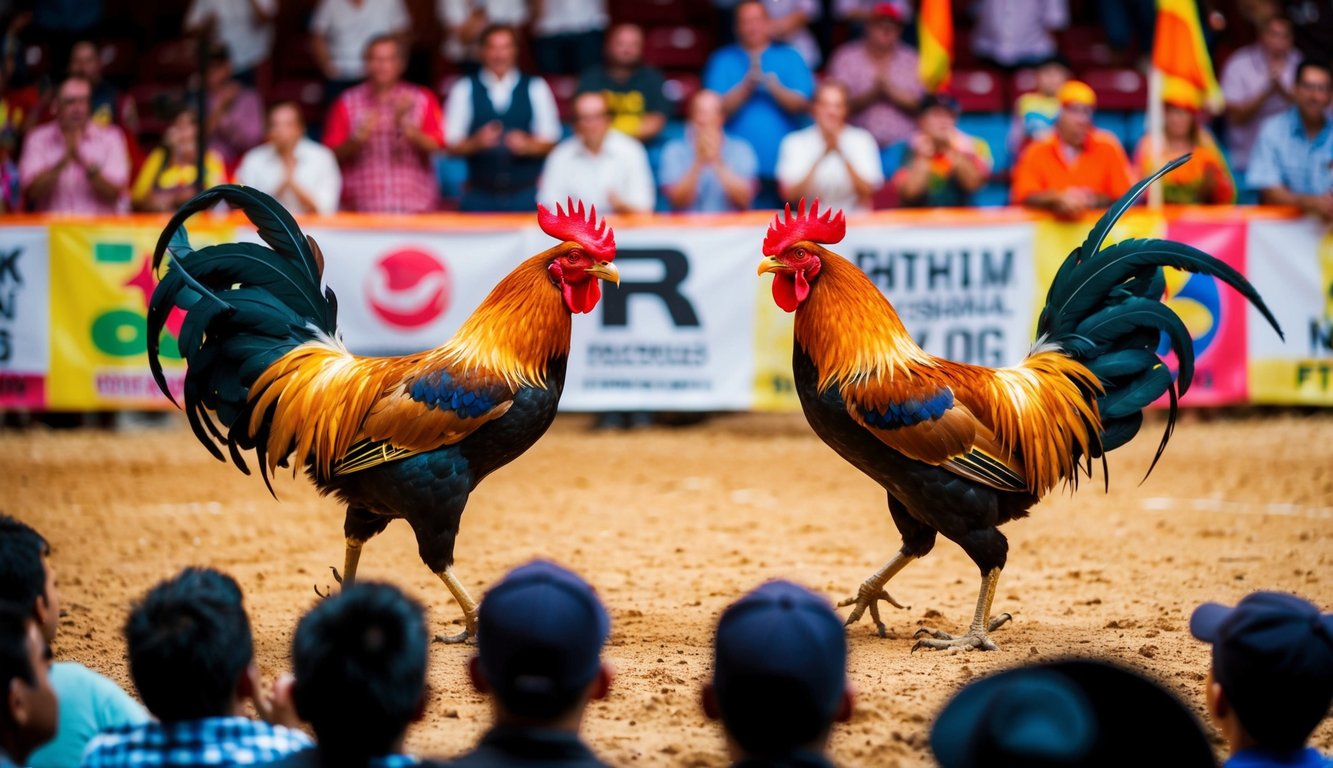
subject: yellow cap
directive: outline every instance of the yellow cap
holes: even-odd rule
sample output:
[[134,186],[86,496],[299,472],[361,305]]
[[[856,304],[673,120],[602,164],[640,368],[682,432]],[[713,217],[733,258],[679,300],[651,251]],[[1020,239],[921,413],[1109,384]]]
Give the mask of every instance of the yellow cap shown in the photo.
[[1193,111],[1201,110],[1202,98],[1198,88],[1187,81],[1173,77],[1166,77],[1163,85],[1162,98],[1163,103]]
[[1092,88],[1082,81],[1070,80],[1061,86],[1057,94],[1058,100],[1061,105],[1074,104],[1079,104],[1090,107],[1096,107],[1096,95]]

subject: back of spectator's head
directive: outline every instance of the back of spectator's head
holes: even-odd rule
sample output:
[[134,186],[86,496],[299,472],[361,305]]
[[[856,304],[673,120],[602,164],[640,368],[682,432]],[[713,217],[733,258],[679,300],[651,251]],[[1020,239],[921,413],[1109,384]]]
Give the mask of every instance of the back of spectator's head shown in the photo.
[[179,721],[230,715],[237,699],[250,693],[247,673],[253,658],[252,634],[239,586],[231,577],[212,569],[191,567],[152,588],[132,609],[125,628],[131,676],[146,708],[162,721]]
[[1313,604],[1293,595],[1274,592],[1255,592],[1241,599],[1234,608],[1212,603],[1199,606],[1191,616],[1190,629],[1194,637],[1212,644],[1212,678],[1248,734],[1263,747],[1288,750],[1302,746],[1333,704],[1333,614],[1322,613]]
[[794,583],[773,580],[748,593],[724,611],[716,629],[712,683],[705,688],[705,712],[711,717],[720,718],[728,735],[749,757],[779,757],[801,748],[823,745],[835,721],[848,719],[852,711],[846,676],[847,651],[844,625],[826,600]]
[[[506,714],[527,721],[553,721],[565,717],[585,703],[595,682],[609,683],[600,655],[611,628],[608,614],[592,588],[577,575],[553,563],[537,560],[514,569],[486,593],[478,609],[478,654],[472,667],[474,684],[493,695]],[[594,696],[606,694],[603,690],[591,692]]]
[[21,607],[38,622],[48,643],[54,639],[58,627],[59,603],[50,564],[46,559],[50,554],[50,545],[38,532],[23,522],[8,516],[0,515],[0,602],[7,602]]
[[1109,768],[1142,762],[1147,748],[1154,764],[1188,768],[1216,765],[1206,734],[1188,708],[1161,686],[1135,672],[1095,660],[1066,660],[1040,663],[999,672],[968,684],[947,703],[932,726],[929,745],[942,768],[989,768],[999,766],[1031,766],[1035,768]]
[[410,723],[422,715],[426,695],[427,631],[421,607],[392,585],[359,583],[320,603],[300,620],[293,639],[294,703],[301,718],[313,727],[323,753],[348,759],[373,757],[391,753],[400,741]]
[[50,740],[56,733],[58,704],[48,676],[51,655],[49,646],[36,623],[23,607],[7,603],[0,604],[0,741],[10,752],[10,758],[22,765],[32,750]]

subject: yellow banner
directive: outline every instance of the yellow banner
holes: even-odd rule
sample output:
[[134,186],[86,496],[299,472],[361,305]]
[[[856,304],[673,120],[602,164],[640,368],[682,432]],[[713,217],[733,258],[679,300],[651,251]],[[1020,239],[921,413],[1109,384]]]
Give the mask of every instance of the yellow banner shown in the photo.
[[772,278],[767,276],[754,282],[758,293],[756,298],[754,343],[755,369],[753,406],[755,410],[793,412],[800,410],[800,404],[796,394],[792,372],[793,336],[793,314],[785,312],[776,305],[772,297]]
[[[53,222],[50,227],[51,285],[52,309],[50,386],[48,407],[53,410],[94,410],[120,408],[162,409],[170,406],[151,378],[146,359],[146,308],[157,279],[151,269],[152,255],[163,222],[145,223],[82,224]],[[234,227],[225,223],[193,222],[189,232],[194,248],[234,239]],[[176,358],[176,339],[164,335],[162,349],[170,380],[178,383],[185,367]]]
[[[1260,259],[1268,268],[1256,275],[1257,281],[1271,279],[1270,273],[1295,275],[1275,309],[1283,323],[1288,338],[1282,346],[1256,344],[1264,337],[1252,338],[1249,365],[1249,384],[1252,401],[1263,403],[1333,406],[1333,232],[1320,232],[1318,241],[1317,276],[1312,268],[1301,269],[1300,258],[1308,259],[1308,248],[1302,248],[1301,237],[1313,234],[1309,231],[1294,233],[1279,230],[1279,234],[1260,240],[1261,253],[1251,255],[1251,260]],[[1265,333],[1266,329],[1261,328],[1251,334]]]

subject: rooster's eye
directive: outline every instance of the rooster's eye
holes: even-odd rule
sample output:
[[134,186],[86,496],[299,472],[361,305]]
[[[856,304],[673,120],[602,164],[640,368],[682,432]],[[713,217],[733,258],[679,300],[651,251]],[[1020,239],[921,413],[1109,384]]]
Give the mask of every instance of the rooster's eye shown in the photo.
[[796,255],[798,259],[803,260],[807,258],[807,254],[805,249],[801,248],[796,250]]

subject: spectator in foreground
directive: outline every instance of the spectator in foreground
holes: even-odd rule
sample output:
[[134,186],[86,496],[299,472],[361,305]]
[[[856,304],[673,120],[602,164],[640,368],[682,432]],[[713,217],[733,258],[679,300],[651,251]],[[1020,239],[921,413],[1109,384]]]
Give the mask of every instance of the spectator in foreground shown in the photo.
[[1071,71],[1064,59],[1058,56],[1053,56],[1038,64],[1034,70],[1036,90],[1020,94],[1014,105],[1014,113],[1007,141],[1010,154],[1015,157],[1032,141],[1046,137],[1053,129],[1060,107],[1058,94],[1061,87],[1070,79]]
[[645,144],[655,140],[665,126],[671,107],[663,91],[664,79],[660,70],[643,62],[644,37],[642,28],[634,24],[625,23],[613,27],[607,36],[604,62],[583,72],[577,86],[577,92],[601,92],[605,94],[613,117],[611,127]]
[[918,121],[919,129],[909,140],[902,164],[890,181],[902,207],[965,207],[973,204],[973,196],[988,180],[993,163],[989,148],[982,139],[963,133],[957,126],[959,107],[958,102],[948,95],[932,94],[923,100]]
[[98,125],[90,120],[91,87],[87,80],[71,78],[63,82],[57,91],[55,120],[38,126],[25,139],[19,164],[20,183],[24,194],[35,210],[42,212],[76,214],[111,214],[125,211],[129,202],[126,194],[130,171],[129,159],[123,134],[117,127]]
[[1270,118],[1288,109],[1292,101],[1297,67],[1302,58],[1293,43],[1292,22],[1280,15],[1273,15],[1261,24],[1257,41],[1235,51],[1227,60],[1221,71],[1221,87],[1226,103],[1226,143],[1230,161],[1238,177],[1243,179],[1248,170],[1250,155],[1262,124]]
[[685,137],[668,142],[661,154],[659,177],[662,192],[673,211],[708,212],[723,212],[749,210],[757,187],[757,161],[753,151],[746,142],[725,132],[723,125],[725,120],[721,96],[713,91],[700,89],[691,99]]
[[[132,187],[131,196],[134,211],[161,212],[174,211],[197,194],[198,162],[198,126],[196,113],[185,104],[177,104],[171,110],[167,129],[163,135],[161,145],[149,153]],[[210,147],[205,154],[205,189],[225,182],[225,170],[221,155]]]
[[609,20],[606,0],[542,0],[535,3],[531,28],[534,60],[537,70],[544,75],[577,75],[597,64]]
[[494,722],[474,750],[446,763],[444,768],[504,768],[508,766],[566,766],[570,768],[599,768],[605,765],[582,740],[579,735],[589,702],[607,697],[614,673],[600,657],[611,627],[608,614],[591,587],[578,576],[551,562],[535,561],[514,569],[486,593],[479,606],[477,654],[469,661],[468,674],[475,689],[490,699]]
[[504,25],[516,29],[524,29],[528,20],[529,10],[527,2],[510,0],[436,0],[436,14],[443,28],[444,36],[441,46],[441,54],[464,75],[473,75],[481,65],[481,39],[483,31],[494,25]]
[[[61,661],[52,664],[49,671],[50,684],[60,702],[58,723],[53,739],[30,753],[25,764],[33,768],[65,768],[78,765],[86,744],[96,733],[107,728],[146,722],[149,718],[147,711],[114,682],[78,663]],[[39,628],[44,647],[54,642],[59,630],[60,599],[48,542],[30,526],[11,517],[0,515],[0,603],[10,603],[26,611]],[[23,760],[11,751],[10,758]]]
[[1277,205],[1294,205],[1328,223],[1333,223],[1333,129],[1330,125],[1329,108],[1333,101],[1333,71],[1326,61],[1306,59],[1298,67],[1294,92],[1296,106],[1269,119],[1261,129],[1251,157],[1246,179],[1247,186],[1260,191],[1264,203]]
[[299,621],[292,642],[293,681],[290,692],[297,714],[314,729],[317,746],[292,754],[272,765],[276,768],[366,767],[386,768],[407,763],[412,759],[402,753],[404,736],[410,724],[423,718],[428,694],[426,680],[428,635],[421,606],[391,585],[360,582],[318,604]]
[[192,0],[184,21],[185,33],[200,34],[226,48],[230,54],[230,61],[235,78],[249,87],[257,86],[256,72],[269,58],[272,52],[278,0]]
[[981,0],[976,7],[976,20],[971,39],[973,51],[982,61],[1003,70],[1011,70],[1038,65],[1056,54],[1057,44],[1054,33],[1067,27],[1069,23],[1068,0]]
[[1209,741],[1191,711],[1165,688],[1134,671],[1091,659],[1071,659],[1027,665],[1007,670],[971,682],[947,702],[931,727],[930,747],[941,768],[970,768],[974,766],[1041,766],[1045,768],[1099,768],[1148,762],[1175,768],[1210,768],[1216,764]]
[[[270,762],[313,745],[302,731],[270,721],[297,722],[286,697],[261,691],[258,669],[254,666],[252,633],[239,586],[232,578],[213,569],[189,568],[153,587],[131,611],[125,629],[131,677],[144,704],[158,720],[110,729],[92,738],[84,755],[82,768],[140,768],[144,766],[237,766]],[[271,722],[252,721],[243,715],[247,701]]]
[[650,213],[655,207],[655,189],[646,151],[638,141],[612,128],[607,99],[602,92],[589,92],[576,95],[573,106],[574,135],[558,144],[547,158],[539,184],[537,200],[551,209],[570,198],[595,206],[602,212],[629,213]]
[[243,157],[237,169],[236,182],[258,189],[271,195],[292,212],[326,215],[337,212],[342,183],[337,159],[328,148],[305,136],[306,126],[299,106],[292,102],[281,102],[270,107],[267,126],[268,142],[252,149]]
[[1077,218],[1087,211],[1105,206],[1128,190],[1132,183],[1128,159],[1122,146],[1114,135],[1093,125],[1096,95],[1084,82],[1070,80],[1059,91],[1060,110],[1054,129],[1046,138],[1032,142],[1020,155],[1013,171],[1011,203],[1051,211],[1061,218]]
[[460,202],[461,212],[530,212],[535,209],[537,183],[544,159],[561,137],[561,124],[554,96],[544,79],[518,70],[518,34],[512,27],[492,26],[482,33],[482,67],[478,72],[455,82],[448,96],[444,135],[450,152],[467,159],[468,181]]
[[1135,151],[1135,165],[1140,178],[1150,175],[1167,162],[1187,153],[1194,155],[1189,162],[1162,178],[1163,201],[1168,204],[1227,205],[1236,203],[1236,186],[1227,163],[1210,131],[1202,123],[1202,99],[1198,89],[1184,81],[1174,78],[1167,81],[1163,91],[1164,112],[1163,125],[1164,149],[1156,152],[1150,135],[1144,134]]
[[406,46],[412,24],[403,0],[321,0],[310,18],[310,54],[325,77],[325,104],[331,106],[339,95],[356,85],[368,75],[365,54],[373,41],[387,36]]
[[832,54],[827,71],[827,78],[845,85],[849,96],[850,123],[869,131],[882,148],[906,139],[915,129],[915,116],[924,88],[920,79],[918,53],[901,40],[903,29],[910,21],[910,11],[898,3],[877,3],[867,17],[864,38],[843,44]]
[[1229,745],[1230,757],[1224,766],[1252,768],[1275,766],[1319,768],[1330,763],[1307,742],[1315,729],[1328,714],[1333,701],[1333,614],[1323,613],[1311,603],[1293,595],[1274,592],[1255,592],[1241,599],[1233,608],[1209,602],[1196,608],[1190,620],[1190,631],[1196,638],[1212,645],[1212,657],[1205,690],[1206,708]]
[[850,720],[854,701],[846,676],[847,647],[844,625],[826,600],[793,583],[771,580],[745,595],[723,612],[716,629],[712,678],[703,691],[703,708],[708,718],[721,721],[733,765],[832,766],[825,754],[834,723]]
[[367,81],[344,92],[334,105],[325,126],[324,141],[341,163],[343,183],[342,208],[355,211],[408,213],[430,212],[437,208],[438,191],[430,154],[442,148],[441,107],[429,90],[401,80],[406,64],[404,49],[396,37],[384,36],[373,39],[365,48]]
[[847,124],[847,98],[845,88],[837,82],[826,81],[816,88],[812,111],[813,125],[790,134],[782,140],[776,171],[782,200],[794,202],[801,198],[818,198],[828,209],[869,210],[871,199],[884,182],[879,150],[874,138],[868,131]]
[[36,622],[15,605],[0,604],[0,688],[5,694],[0,710],[0,768],[15,768],[26,765],[30,754],[57,734],[58,697],[49,679],[51,651]]
[[813,74],[798,53],[787,45],[773,43],[770,18],[763,2],[748,0],[737,5],[734,13],[737,42],[719,49],[709,59],[703,74],[703,87],[722,94],[724,110],[728,117],[727,127],[730,132],[750,144],[756,155],[761,188],[756,204],[764,208],[778,203],[776,169],[779,145],[783,137],[801,125],[814,89]]
[[210,49],[205,77],[209,101],[205,133],[209,146],[219,154],[226,168],[233,169],[243,154],[263,141],[263,104],[257,91],[234,77],[230,54],[226,47],[219,45]]

